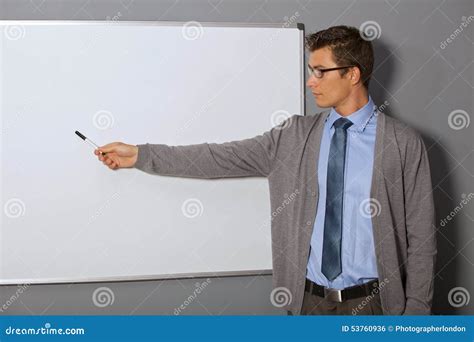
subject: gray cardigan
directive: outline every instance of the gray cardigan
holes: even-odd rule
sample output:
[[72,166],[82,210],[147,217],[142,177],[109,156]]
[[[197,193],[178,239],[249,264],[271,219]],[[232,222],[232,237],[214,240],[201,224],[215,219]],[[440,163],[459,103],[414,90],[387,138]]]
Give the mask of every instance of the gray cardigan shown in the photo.
[[[290,292],[291,301],[283,309],[292,311],[293,315],[300,315],[303,300],[306,270],[318,198],[317,165],[324,121],[328,111],[304,116],[293,115],[281,124],[264,133],[253,138],[223,143],[206,143],[183,146],[170,146],[162,144],[139,144],[136,168],[151,174],[212,179],[216,178],[258,176],[268,178],[272,213],[276,213],[271,221],[273,270],[273,288],[284,287]],[[405,124],[378,111],[378,116],[371,195],[373,231],[383,313],[389,315],[412,314],[431,314],[436,247],[434,208],[429,163],[426,148],[419,134]],[[297,194],[289,202],[287,194]],[[287,203],[282,211],[282,203]]]

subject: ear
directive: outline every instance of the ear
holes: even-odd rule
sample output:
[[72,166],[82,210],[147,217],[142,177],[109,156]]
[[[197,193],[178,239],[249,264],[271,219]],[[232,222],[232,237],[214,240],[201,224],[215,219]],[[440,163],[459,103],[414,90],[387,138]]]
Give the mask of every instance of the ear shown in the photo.
[[351,68],[348,74],[352,85],[354,85],[354,86],[361,82],[361,73],[360,69],[356,66]]

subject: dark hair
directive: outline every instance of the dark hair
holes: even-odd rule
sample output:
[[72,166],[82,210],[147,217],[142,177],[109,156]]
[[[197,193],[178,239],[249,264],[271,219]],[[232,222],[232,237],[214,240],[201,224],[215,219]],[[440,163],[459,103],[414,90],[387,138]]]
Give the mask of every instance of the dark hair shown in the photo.
[[[361,73],[361,79],[368,90],[369,83],[373,68],[374,60],[374,56],[372,44],[368,39],[364,39],[360,32],[357,28],[341,25],[328,28],[306,36],[305,40],[307,49],[311,52],[321,48],[328,47],[331,49],[335,61],[339,66],[350,65],[354,65],[358,67]],[[347,74],[348,69],[339,70],[341,75]]]

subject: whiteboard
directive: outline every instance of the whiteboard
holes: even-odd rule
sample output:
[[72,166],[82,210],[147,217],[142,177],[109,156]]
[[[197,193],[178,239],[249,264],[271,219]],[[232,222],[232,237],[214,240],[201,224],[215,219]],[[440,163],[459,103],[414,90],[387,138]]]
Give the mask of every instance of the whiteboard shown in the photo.
[[267,179],[255,177],[209,180],[151,175],[136,169],[110,170],[97,160],[92,149],[74,134],[77,129],[100,146],[117,140],[131,144],[155,143],[177,145],[239,140],[260,135],[291,115],[304,113],[303,30],[295,25],[262,25],[162,22],[72,21],[0,21],[1,34],[0,41],[1,180],[2,208],[0,238],[0,284],[81,282],[150,279],[271,272],[270,202]]

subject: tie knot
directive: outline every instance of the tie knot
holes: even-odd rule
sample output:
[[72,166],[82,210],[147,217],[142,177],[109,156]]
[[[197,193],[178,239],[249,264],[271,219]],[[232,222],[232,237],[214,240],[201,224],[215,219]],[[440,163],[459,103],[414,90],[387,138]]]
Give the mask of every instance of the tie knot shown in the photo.
[[334,123],[335,130],[336,129],[341,128],[345,130],[350,127],[350,126],[354,124],[348,119],[344,118],[338,118]]

